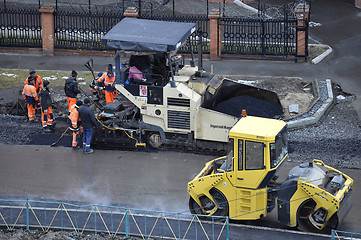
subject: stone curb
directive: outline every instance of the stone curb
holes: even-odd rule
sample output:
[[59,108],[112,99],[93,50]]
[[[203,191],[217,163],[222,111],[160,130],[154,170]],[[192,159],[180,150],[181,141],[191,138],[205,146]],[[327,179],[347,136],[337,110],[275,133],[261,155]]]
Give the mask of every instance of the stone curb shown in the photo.
[[313,116],[300,119],[296,120],[287,121],[288,129],[293,130],[312,126],[317,125],[328,112],[331,108],[334,103],[334,97],[332,89],[332,84],[330,79],[326,79],[327,89],[328,98],[327,99],[315,113]]
[[309,44],[309,46],[323,46],[328,48],[327,50],[318,56],[312,59],[311,62],[313,64],[318,64],[320,62],[332,52],[333,50],[329,45],[321,44]]

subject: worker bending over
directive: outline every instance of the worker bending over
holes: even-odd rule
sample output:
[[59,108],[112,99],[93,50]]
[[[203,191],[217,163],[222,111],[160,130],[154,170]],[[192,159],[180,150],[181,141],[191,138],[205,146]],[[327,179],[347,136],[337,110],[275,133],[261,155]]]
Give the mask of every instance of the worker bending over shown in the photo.
[[81,123],[81,119],[78,111],[79,107],[83,105],[83,102],[79,100],[72,106],[70,113],[69,118],[70,119],[69,128],[73,133],[72,146],[73,149],[77,149],[81,147],[78,144],[78,139],[79,131],[82,131]]
[[105,94],[106,104],[111,103],[109,102],[114,102],[114,96],[116,95],[115,82],[115,77],[113,72],[113,68],[112,64],[109,64],[106,69],[106,71],[98,80],[98,84],[104,84]]
[[37,106],[37,105],[39,102],[39,98],[34,85],[35,85],[35,80],[33,77],[29,77],[28,80],[28,84],[24,86],[23,92],[22,93],[23,97],[27,104],[28,112],[28,118],[30,122],[33,122],[35,119],[35,114]]
[[74,70],[72,70],[71,77],[66,80],[64,90],[67,97],[67,100],[69,111],[70,114],[70,110],[73,105],[76,104],[76,98],[78,93],[80,93],[80,91],[78,87],[78,84],[76,80],[77,76],[77,72]]
[[29,75],[25,81],[24,82],[24,86],[28,84],[30,82],[28,81],[30,77],[34,78],[35,79],[35,83],[34,86],[36,89],[37,94],[39,95],[41,90],[43,87],[43,83],[42,78],[38,75],[37,75],[35,70],[34,69],[30,69],[29,71]]
[[53,113],[51,108],[52,102],[52,101],[49,88],[48,89],[49,83],[49,81],[45,80],[44,79],[43,86],[43,87],[40,92],[40,102],[41,108],[42,124],[43,130],[46,132],[51,132],[51,130],[53,122]]
[[94,101],[99,101],[100,99],[104,99],[105,90],[104,89],[104,83],[99,83],[98,80],[103,74],[103,72],[99,72],[98,75],[99,76],[95,79],[89,84],[90,90],[93,93],[94,97]]

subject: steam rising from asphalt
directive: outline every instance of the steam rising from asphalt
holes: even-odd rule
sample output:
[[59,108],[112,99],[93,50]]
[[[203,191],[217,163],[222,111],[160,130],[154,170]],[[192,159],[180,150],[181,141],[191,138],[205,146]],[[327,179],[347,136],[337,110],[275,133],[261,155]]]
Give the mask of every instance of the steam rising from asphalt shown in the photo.
[[95,180],[91,183],[81,186],[79,186],[66,193],[66,198],[75,201],[83,201],[91,204],[102,205],[106,205],[110,206],[112,201],[110,197],[108,197],[112,194],[110,192],[110,188],[108,184],[105,184],[98,179],[96,180]]

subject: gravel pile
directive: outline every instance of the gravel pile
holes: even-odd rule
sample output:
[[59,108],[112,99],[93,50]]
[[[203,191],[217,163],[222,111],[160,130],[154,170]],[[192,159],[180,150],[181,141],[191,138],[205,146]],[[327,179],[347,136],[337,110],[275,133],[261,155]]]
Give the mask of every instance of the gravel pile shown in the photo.
[[136,238],[132,237],[130,238],[122,237],[118,236],[114,238],[112,238],[107,234],[103,233],[99,234],[84,234],[80,236],[75,233],[76,232],[56,231],[50,231],[46,233],[44,233],[41,231],[26,231],[22,229],[18,229],[11,232],[2,230],[0,232],[0,239],[14,239],[30,240],[34,239],[47,240],[102,240],[115,239],[113,240],[120,239],[127,239],[132,240],[130,239],[138,240],[142,238]]
[[355,97],[347,97],[343,100],[338,100],[333,108],[320,125],[318,126],[306,128],[289,132],[289,145],[290,159],[291,161],[300,162],[308,161],[314,159],[319,159],[335,167],[356,168],[361,168],[361,128],[356,113],[351,105]]
[[[26,116],[18,116],[1,114],[0,117],[1,130],[0,133],[0,143],[6,144],[29,145],[50,145],[54,142],[58,140],[60,135],[62,132],[47,133],[43,132],[42,127],[39,116],[37,116],[36,122],[28,122]],[[70,132],[61,139],[57,146],[64,146],[71,147],[71,137]]]

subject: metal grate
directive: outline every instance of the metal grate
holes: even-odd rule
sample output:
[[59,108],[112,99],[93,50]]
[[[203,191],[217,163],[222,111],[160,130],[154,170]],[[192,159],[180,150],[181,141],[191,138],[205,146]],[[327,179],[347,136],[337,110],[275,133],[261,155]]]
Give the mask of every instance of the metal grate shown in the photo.
[[41,15],[38,10],[24,9],[0,9],[0,46],[5,47],[42,47],[41,19]]
[[189,107],[190,107],[190,100],[188,99],[172,98],[167,98],[167,104],[172,106]]
[[188,112],[176,111],[168,110],[168,128],[172,128],[189,130],[190,128],[190,113]]

